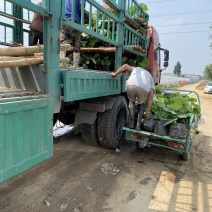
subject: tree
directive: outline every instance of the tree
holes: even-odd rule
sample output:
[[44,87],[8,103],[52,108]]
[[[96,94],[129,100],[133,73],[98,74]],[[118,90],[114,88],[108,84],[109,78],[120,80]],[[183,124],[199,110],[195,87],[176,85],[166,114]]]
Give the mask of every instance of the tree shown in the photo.
[[181,72],[181,67],[182,67],[179,61],[178,61],[176,65],[174,67],[174,72],[173,73],[178,75],[176,76],[180,76]]
[[212,81],[212,64],[210,64],[206,66],[204,72],[205,79],[208,80]]

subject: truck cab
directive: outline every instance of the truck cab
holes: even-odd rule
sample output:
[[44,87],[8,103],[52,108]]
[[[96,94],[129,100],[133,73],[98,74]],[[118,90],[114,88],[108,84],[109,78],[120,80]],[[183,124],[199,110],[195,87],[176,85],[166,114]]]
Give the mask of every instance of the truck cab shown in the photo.
[[[148,49],[147,53],[147,57],[149,61],[149,65],[148,69],[152,75],[156,85],[160,83],[161,75],[162,70],[163,70],[168,67],[169,53],[169,51],[165,49],[161,48],[160,41],[159,43],[159,38],[158,34],[156,30],[153,26],[149,26],[148,31],[148,45],[147,49]],[[161,69],[161,51],[164,51],[164,65],[163,63],[164,69]]]

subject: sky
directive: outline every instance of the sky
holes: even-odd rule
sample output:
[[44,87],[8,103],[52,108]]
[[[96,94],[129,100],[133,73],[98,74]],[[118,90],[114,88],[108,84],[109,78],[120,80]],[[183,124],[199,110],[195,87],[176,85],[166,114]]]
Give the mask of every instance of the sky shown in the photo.
[[209,46],[212,41],[208,39],[209,35],[210,27],[212,24],[212,0],[146,0],[138,1],[140,3],[142,2],[147,4],[148,8],[149,20],[149,24],[155,27],[159,35],[160,42],[162,48],[167,48],[170,52],[170,58],[169,67],[163,72],[173,73],[174,67],[177,63],[178,60],[182,64],[181,73],[184,74],[193,74],[202,75],[206,65],[212,64],[212,50]]
[[[173,73],[174,67],[179,60],[182,66],[181,71],[182,74],[188,74],[203,75],[203,73],[205,66],[212,63],[212,50],[209,46],[212,41],[208,39],[210,30],[210,25],[212,25],[212,0],[143,0],[137,0],[139,4],[140,2],[147,4],[148,8],[149,20],[149,25],[154,26],[158,33],[162,49],[163,48],[170,50],[170,54],[169,67],[163,72],[168,73]],[[34,3],[37,3],[41,0],[30,0]],[[0,8],[3,8],[2,0],[0,0]],[[102,3],[102,0],[97,0],[97,2]],[[8,35],[8,39],[12,40],[11,39]],[[0,32],[2,29],[0,27]]]

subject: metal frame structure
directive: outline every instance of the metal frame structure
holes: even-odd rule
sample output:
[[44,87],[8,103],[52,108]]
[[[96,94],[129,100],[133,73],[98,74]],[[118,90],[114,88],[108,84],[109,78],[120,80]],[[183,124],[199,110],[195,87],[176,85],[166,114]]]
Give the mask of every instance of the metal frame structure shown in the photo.
[[[6,72],[9,72],[13,82],[18,79],[22,84],[28,79],[22,75],[30,72],[33,80],[39,71],[39,78],[42,78],[42,89],[43,93],[39,95],[19,95],[21,89],[11,90],[5,94],[6,98],[0,98],[0,182],[7,179],[52,156],[53,152],[53,146],[52,123],[53,115],[60,112],[62,103],[70,103],[86,99],[92,99],[106,97],[107,101],[103,101],[104,107],[101,108],[113,109],[113,104],[120,108],[120,112],[116,111],[118,117],[123,111],[126,117],[126,99],[124,99],[126,75],[121,75],[115,79],[108,73],[101,71],[83,70],[79,70],[60,68],[60,30],[64,24],[100,39],[110,44],[116,48],[115,57],[115,69],[121,66],[122,51],[126,50],[131,53],[145,57],[147,53],[135,50],[134,46],[138,45],[145,49],[147,43],[146,28],[139,25],[134,18],[137,14],[148,22],[148,16],[139,5],[136,0],[104,0],[113,8],[115,15],[93,0],[87,0],[86,4],[89,9],[89,22],[85,26],[84,13],[84,7],[82,7],[81,23],[77,24],[72,20],[65,19],[64,12],[65,0],[43,0],[41,8],[28,0],[6,0],[4,3],[4,10],[0,14],[13,20],[15,24],[0,23],[4,28],[5,33],[3,43],[8,44],[6,37],[6,28],[14,29],[12,42],[19,43],[23,43],[24,38],[23,33],[28,31],[23,28],[23,23],[30,23],[23,18],[23,11],[40,13],[44,18],[44,59],[43,65],[29,67],[15,68],[11,70],[3,70],[6,81],[8,78]],[[5,9],[6,1],[12,3],[13,13],[8,15]],[[126,23],[126,19],[131,22],[133,26],[137,26],[141,30],[139,31]],[[89,105],[99,105],[96,100]],[[120,127],[125,123],[125,119],[119,119],[124,123],[120,123]],[[107,24],[107,29],[105,34],[104,26]],[[98,111],[93,111],[94,117]],[[102,26],[99,28],[100,18]],[[95,10],[95,19],[92,17]],[[129,7],[134,8],[132,12]],[[86,106],[90,103],[85,104],[81,106]],[[72,0],[73,5],[76,0]],[[83,5],[86,0],[82,0]],[[87,111],[87,116],[91,111]],[[122,131],[122,126],[118,131]]]

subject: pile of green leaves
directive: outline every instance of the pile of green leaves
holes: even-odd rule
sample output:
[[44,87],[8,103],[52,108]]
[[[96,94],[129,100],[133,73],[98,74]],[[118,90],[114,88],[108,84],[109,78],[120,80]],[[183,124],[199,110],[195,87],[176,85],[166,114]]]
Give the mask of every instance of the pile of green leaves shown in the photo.
[[[99,70],[103,70],[103,66],[110,66],[111,71],[117,71],[115,70],[114,70],[115,64],[115,53],[102,53],[104,54],[96,53],[89,53],[81,51],[80,56],[80,61],[79,65],[86,69]],[[92,36],[82,32],[81,37],[81,47],[92,48],[96,48],[113,47],[115,47],[110,44]],[[126,63],[132,66],[148,67],[149,63],[148,59],[144,57],[135,55],[131,53],[125,53],[122,58],[122,64]],[[104,29],[102,29],[102,21],[103,13],[99,11],[98,15],[98,19],[97,19],[96,14],[92,14],[92,27],[91,27],[93,31],[97,31],[101,34],[103,34],[111,39],[112,39],[112,35],[110,31],[108,33],[106,21],[105,24]],[[135,13],[139,16],[140,12],[139,14],[138,8],[134,8],[136,7],[134,6],[128,8],[128,10],[131,10],[133,14]],[[70,59],[70,63],[69,66],[73,68],[73,56],[71,52],[69,55]],[[141,2],[140,7],[144,10],[142,11],[147,11],[148,9],[146,5],[142,3]],[[117,16],[117,12],[110,8],[110,12]],[[85,27],[90,28],[89,24],[85,24]],[[100,22],[96,23],[97,20]],[[116,32],[114,36],[116,37]]]
[[[115,62],[115,52],[109,53],[102,53],[104,54],[98,53],[89,53],[81,51],[80,60],[80,64],[84,69],[101,70],[103,65],[111,66],[111,71],[116,71],[114,70]],[[122,64],[126,63],[130,65],[135,67],[139,66],[144,68],[148,66],[149,65],[149,61],[148,59],[141,56],[138,56],[131,53],[125,53],[122,58]],[[83,33],[81,37],[81,46],[83,47],[96,48],[113,47],[113,46],[107,43],[89,35]],[[74,65],[72,63],[73,59],[71,54],[69,55],[70,59],[70,66]]]
[[197,100],[196,98],[192,98],[188,96],[184,96],[182,95],[178,92],[165,94],[161,94],[156,92],[151,110],[151,118],[156,119],[158,119],[166,122],[165,126],[173,122],[181,123],[185,124],[189,124],[190,117],[194,115],[199,115],[201,111],[200,107],[197,103],[196,104]]

